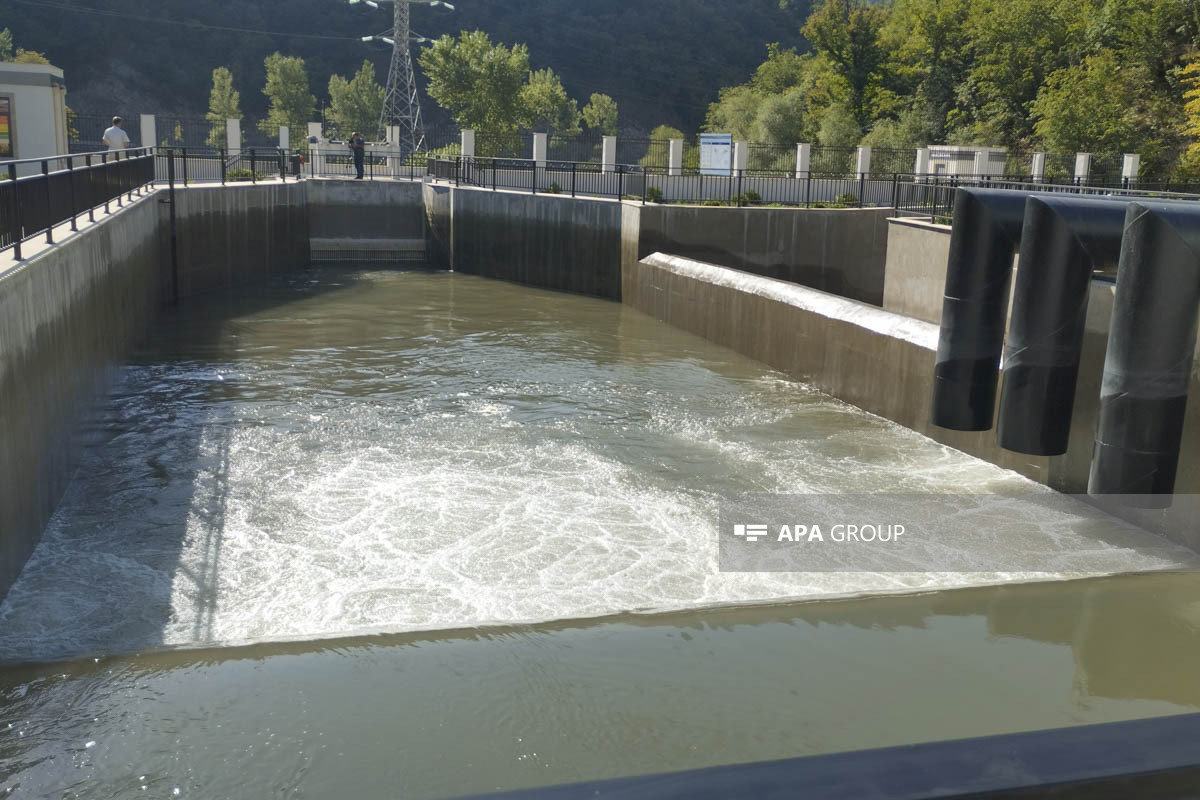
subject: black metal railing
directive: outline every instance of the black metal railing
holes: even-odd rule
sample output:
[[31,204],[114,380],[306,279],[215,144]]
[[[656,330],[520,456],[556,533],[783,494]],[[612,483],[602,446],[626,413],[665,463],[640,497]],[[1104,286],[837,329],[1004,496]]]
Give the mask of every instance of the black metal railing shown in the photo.
[[428,161],[428,175],[436,180],[489,189],[558,195],[632,199],[645,203],[680,203],[735,207],[776,206],[819,208],[888,207],[895,205],[896,185],[894,178],[851,177],[839,174],[806,173],[798,176],[793,172],[753,170],[730,171],[724,174],[706,174],[691,168],[675,170],[653,166],[618,164],[607,169],[596,163],[546,161],[541,163],[525,159],[431,157]]
[[49,158],[0,162],[0,249],[12,248],[15,259],[22,259],[22,243],[44,233],[47,243],[54,244],[54,227],[68,222],[71,230],[77,230],[79,217],[87,213],[89,221],[94,221],[97,211],[110,214],[114,205],[120,207],[154,181],[154,157],[150,148],[66,155]]
[[1007,176],[951,177],[907,174],[895,176],[896,198],[893,206],[896,216],[918,216],[948,223],[953,210],[955,191],[961,187],[994,188],[1031,192],[1064,193],[1093,196],[1200,201],[1200,183],[1153,183],[1119,178],[1110,182],[1085,181],[1081,179],[1035,179],[1031,176]]

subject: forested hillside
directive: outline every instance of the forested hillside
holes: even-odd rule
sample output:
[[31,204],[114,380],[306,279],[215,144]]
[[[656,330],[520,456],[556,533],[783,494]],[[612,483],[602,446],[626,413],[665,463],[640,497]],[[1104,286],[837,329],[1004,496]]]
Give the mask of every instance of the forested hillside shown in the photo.
[[[66,72],[71,107],[80,113],[157,112],[201,116],[207,109],[214,67],[229,66],[246,115],[260,119],[266,111],[264,58],[276,50],[305,59],[314,96],[325,103],[330,74],[353,75],[365,57],[372,57],[380,81],[385,79],[389,54],[385,46],[360,43],[361,35],[378,33],[390,26],[390,9],[375,10],[337,0],[159,0],[4,0],[0,21],[20,47],[43,52]],[[609,94],[620,104],[622,126],[648,129],[663,123],[697,131],[720,87],[744,82],[765,56],[766,42],[803,47],[800,28],[809,10],[808,0],[782,11],[777,0],[454,0],[457,10],[414,7],[413,29],[428,37],[481,28],[497,42],[528,44],[532,68],[553,68],[570,94],[584,102],[593,91]],[[427,101],[427,112],[436,123],[440,111]]]

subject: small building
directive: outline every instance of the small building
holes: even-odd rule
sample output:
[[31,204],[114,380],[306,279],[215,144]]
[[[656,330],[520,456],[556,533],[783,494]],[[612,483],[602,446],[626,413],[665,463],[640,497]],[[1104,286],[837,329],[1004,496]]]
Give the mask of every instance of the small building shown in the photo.
[[62,69],[50,65],[0,62],[0,160],[39,158],[68,153],[68,125],[66,111],[66,87]]
[[929,148],[929,173],[938,176],[1004,175],[1007,159],[1007,152],[1004,148],[967,146],[938,145]]

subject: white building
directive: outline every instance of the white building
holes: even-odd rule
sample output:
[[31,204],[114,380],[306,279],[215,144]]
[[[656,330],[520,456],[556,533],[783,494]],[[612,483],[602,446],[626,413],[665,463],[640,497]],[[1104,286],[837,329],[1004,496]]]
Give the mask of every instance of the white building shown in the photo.
[[68,130],[66,114],[66,88],[62,70],[51,65],[7,63],[0,63],[0,160],[38,158],[68,153]]

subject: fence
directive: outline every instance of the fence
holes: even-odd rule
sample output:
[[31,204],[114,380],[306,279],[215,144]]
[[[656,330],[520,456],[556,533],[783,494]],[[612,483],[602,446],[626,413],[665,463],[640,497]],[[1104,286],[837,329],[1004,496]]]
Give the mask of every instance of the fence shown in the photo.
[[82,155],[107,150],[107,146],[103,141],[103,134],[112,124],[113,116],[120,116],[123,120],[123,127],[130,140],[130,147],[152,146],[156,143],[144,143],[140,141],[141,137],[137,115],[113,114],[104,115],[90,114],[71,114],[69,122],[69,153]]
[[[0,165],[7,175],[0,182],[0,249],[12,248],[15,259],[22,259],[22,243],[40,234],[45,233],[47,243],[53,243],[53,227],[68,221],[72,230],[77,230],[77,218],[86,212],[90,221],[94,221],[96,208],[102,207],[107,214],[113,201],[123,206],[123,197],[131,197],[154,180],[154,158],[149,149],[130,150],[61,156],[45,159],[10,161]],[[20,176],[31,166],[39,171]]]
[[543,165],[528,159],[454,158],[431,157],[428,161],[428,175],[435,179],[475,187],[542,194],[631,199],[643,202],[684,203],[738,207],[769,205],[813,208],[826,207],[887,207],[895,204],[896,181],[892,178],[851,177],[813,173],[800,176],[749,170],[733,171],[727,175],[707,175],[693,169],[683,169],[680,174],[670,174],[670,169],[619,164],[608,170],[594,163],[548,161]]
[[1062,193],[1103,197],[1118,197],[1175,200],[1200,201],[1200,184],[1154,184],[1138,182],[1125,182],[1112,185],[1097,185],[1082,181],[1051,182],[1030,177],[1015,177],[943,178],[931,176],[897,175],[894,211],[897,216],[912,216],[929,217],[937,221],[947,221],[952,214],[956,190],[961,187],[1005,189],[1029,192]]

